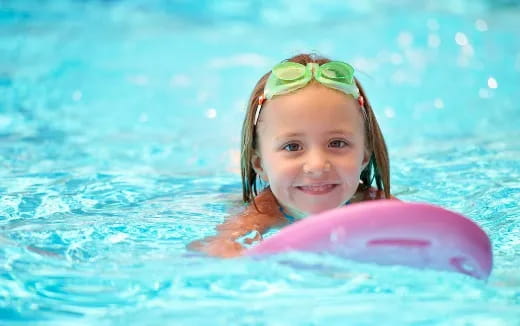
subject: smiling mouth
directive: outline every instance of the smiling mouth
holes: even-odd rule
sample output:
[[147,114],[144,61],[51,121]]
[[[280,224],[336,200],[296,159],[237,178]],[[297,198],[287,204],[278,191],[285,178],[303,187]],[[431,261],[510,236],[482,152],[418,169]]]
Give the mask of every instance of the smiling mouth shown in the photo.
[[297,186],[296,188],[302,191],[307,194],[316,195],[321,195],[329,193],[339,185],[335,184],[322,184],[320,185],[315,185]]

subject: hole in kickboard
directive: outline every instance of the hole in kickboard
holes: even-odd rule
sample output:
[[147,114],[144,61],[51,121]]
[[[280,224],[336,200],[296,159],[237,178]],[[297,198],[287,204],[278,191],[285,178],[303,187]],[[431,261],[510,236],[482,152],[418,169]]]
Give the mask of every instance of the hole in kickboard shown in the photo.
[[471,276],[474,275],[476,271],[474,266],[464,257],[452,257],[450,260],[450,264],[453,266],[460,272]]
[[427,240],[413,239],[397,239],[374,239],[367,242],[367,247],[387,246],[400,247],[414,247],[425,248],[430,246],[431,242]]

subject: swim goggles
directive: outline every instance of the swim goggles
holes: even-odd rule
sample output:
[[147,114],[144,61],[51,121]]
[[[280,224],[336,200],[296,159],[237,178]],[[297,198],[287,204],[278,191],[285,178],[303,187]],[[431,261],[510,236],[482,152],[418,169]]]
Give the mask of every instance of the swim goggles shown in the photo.
[[359,101],[360,105],[364,105],[364,98],[359,94],[359,90],[354,80],[354,68],[350,65],[346,63],[338,61],[331,61],[321,65],[317,63],[308,63],[305,65],[294,62],[286,61],[276,65],[272,70],[270,75],[266,82],[263,95],[260,96],[254,119],[254,125],[257,124],[262,105],[268,99],[272,99],[274,96],[288,93],[304,87],[311,81],[313,77],[317,81],[325,86],[335,89],[352,96]]

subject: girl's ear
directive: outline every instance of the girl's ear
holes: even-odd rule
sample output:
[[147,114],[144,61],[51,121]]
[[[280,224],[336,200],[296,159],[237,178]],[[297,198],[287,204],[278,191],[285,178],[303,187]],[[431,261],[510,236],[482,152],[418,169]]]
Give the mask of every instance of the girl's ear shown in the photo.
[[253,168],[257,175],[261,178],[263,182],[268,183],[268,179],[264,169],[263,166],[261,157],[258,151],[254,151],[254,152],[251,159],[251,164]]

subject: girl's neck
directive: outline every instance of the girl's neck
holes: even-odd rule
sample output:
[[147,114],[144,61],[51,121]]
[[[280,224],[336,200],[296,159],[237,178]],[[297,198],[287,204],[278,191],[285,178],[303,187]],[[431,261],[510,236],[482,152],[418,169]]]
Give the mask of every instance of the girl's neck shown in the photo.
[[293,210],[285,208],[281,205],[279,205],[279,207],[280,211],[287,220],[292,223],[293,222],[300,219],[304,218],[309,215],[308,214],[295,210]]
[[[307,217],[309,214],[295,210],[291,210],[283,207],[283,206],[279,204],[279,209],[283,216],[291,223],[292,223],[300,219]],[[346,205],[350,204],[350,200],[343,204]]]

